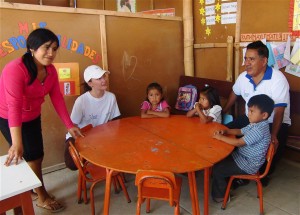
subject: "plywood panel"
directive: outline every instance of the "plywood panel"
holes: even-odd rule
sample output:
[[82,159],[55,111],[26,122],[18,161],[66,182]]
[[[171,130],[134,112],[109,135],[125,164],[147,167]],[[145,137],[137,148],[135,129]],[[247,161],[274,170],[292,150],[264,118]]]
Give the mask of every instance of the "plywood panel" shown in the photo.
[[288,27],[289,7],[290,1],[284,0],[242,0],[242,6],[241,33],[262,33],[283,32],[288,32]]
[[153,20],[149,19],[135,19],[123,17],[107,17],[107,29],[108,63],[111,72],[110,79],[111,90],[115,93],[123,116],[140,115],[140,105],[146,96],[146,88],[149,83],[155,81],[161,84],[164,89],[167,101],[171,104],[175,104],[179,78],[180,75],[184,74],[183,68],[182,25],[182,21]]

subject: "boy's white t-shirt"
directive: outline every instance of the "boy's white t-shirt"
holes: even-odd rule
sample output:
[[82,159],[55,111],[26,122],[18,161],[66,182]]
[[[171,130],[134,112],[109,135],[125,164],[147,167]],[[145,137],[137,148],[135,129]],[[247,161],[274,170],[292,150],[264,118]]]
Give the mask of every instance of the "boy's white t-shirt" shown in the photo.
[[[90,92],[86,92],[77,98],[74,104],[71,115],[71,119],[73,123],[78,125],[79,129],[89,124],[93,124],[93,127],[103,124],[116,117],[120,116],[120,112],[117,103],[115,95],[111,92],[105,91],[103,96],[100,98],[96,98],[91,95]],[[68,132],[65,139],[67,139],[72,136]]]

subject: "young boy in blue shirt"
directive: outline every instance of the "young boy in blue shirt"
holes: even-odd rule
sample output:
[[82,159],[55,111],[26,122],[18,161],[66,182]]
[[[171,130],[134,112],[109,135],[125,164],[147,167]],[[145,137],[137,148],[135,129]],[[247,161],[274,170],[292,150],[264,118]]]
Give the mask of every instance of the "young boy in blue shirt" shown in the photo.
[[[232,153],[232,154],[222,161],[214,166],[213,170],[212,191],[212,197],[215,202],[222,202],[224,197],[227,185],[227,178],[232,175],[245,174],[255,174],[265,162],[265,158],[271,139],[269,124],[267,120],[272,113],[274,106],[274,101],[268,96],[264,94],[252,96],[247,104],[248,108],[248,116],[250,124],[241,129],[231,129],[216,131],[213,138],[220,140],[237,147]],[[243,137],[237,138],[225,136],[226,134],[239,136]]]

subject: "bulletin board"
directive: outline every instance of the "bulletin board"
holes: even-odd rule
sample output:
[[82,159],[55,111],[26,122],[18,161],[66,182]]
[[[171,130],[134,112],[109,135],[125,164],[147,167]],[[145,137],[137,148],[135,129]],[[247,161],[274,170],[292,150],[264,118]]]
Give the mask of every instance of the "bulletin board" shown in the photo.
[[[100,20],[99,15],[61,12],[57,8],[57,12],[53,11],[41,11],[44,7],[34,6],[30,5],[30,9],[36,7],[38,10],[32,10],[26,9],[28,5],[24,5],[24,10],[17,8],[0,8],[1,19],[0,50],[0,71],[2,71],[3,67],[10,61],[23,55],[26,51],[26,39],[29,33],[35,28],[44,27],[48,28],[54,32],[58,37],[60,41],[60,45],[55,60],[56,65],[68,65],[72,73],[69,81],[74,81],[74,95],[69,95],[64,97],[69,113],[71,111],[75,100],[80,93],[78,87],[83,81],[83,75],[82,71],[88,66],[92,64],[97,64],[102,67],[102,50],[100,24]],[[44,141],[45,158],[43,163],[44,167],[48,167],[53,166],[59,163],[63,163],[63,156],[65,136],[67,131],[54,109],[49,97],[47,95],[45,102],[42,106],[42,126]],[[0,146],[2,154],[7,153],[7,144],[1,133],[0,138]],[[72,78],[76,72],[77,79]]]
[[203,45],[216,46],[213,44],[226,44],[219,47],[218,46],[209,48],[200,48],[194,49],[195,76],[205,78],[220,80],[226,80],[227,72],[227,52],[226,48],[227,36],[235,36],[236,26],[236,20],[234,19],[237,15],[237,0],[230,0],[226,1],[220,0],[201,0],[197,1],[193,1],[194,31],[194,44],[199,44]]

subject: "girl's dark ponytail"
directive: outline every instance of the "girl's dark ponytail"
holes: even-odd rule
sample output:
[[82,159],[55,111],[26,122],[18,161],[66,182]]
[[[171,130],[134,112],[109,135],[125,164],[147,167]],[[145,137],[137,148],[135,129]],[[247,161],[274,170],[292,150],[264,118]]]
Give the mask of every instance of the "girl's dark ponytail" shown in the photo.
[[23,56],[22,58],[23,62],[25,65],[27,69],[30,76],[30,80],[28,84],[29,85],[31,85],[37,77],[37,67],[32,56],[31,52],[29,51],[27,51]]

